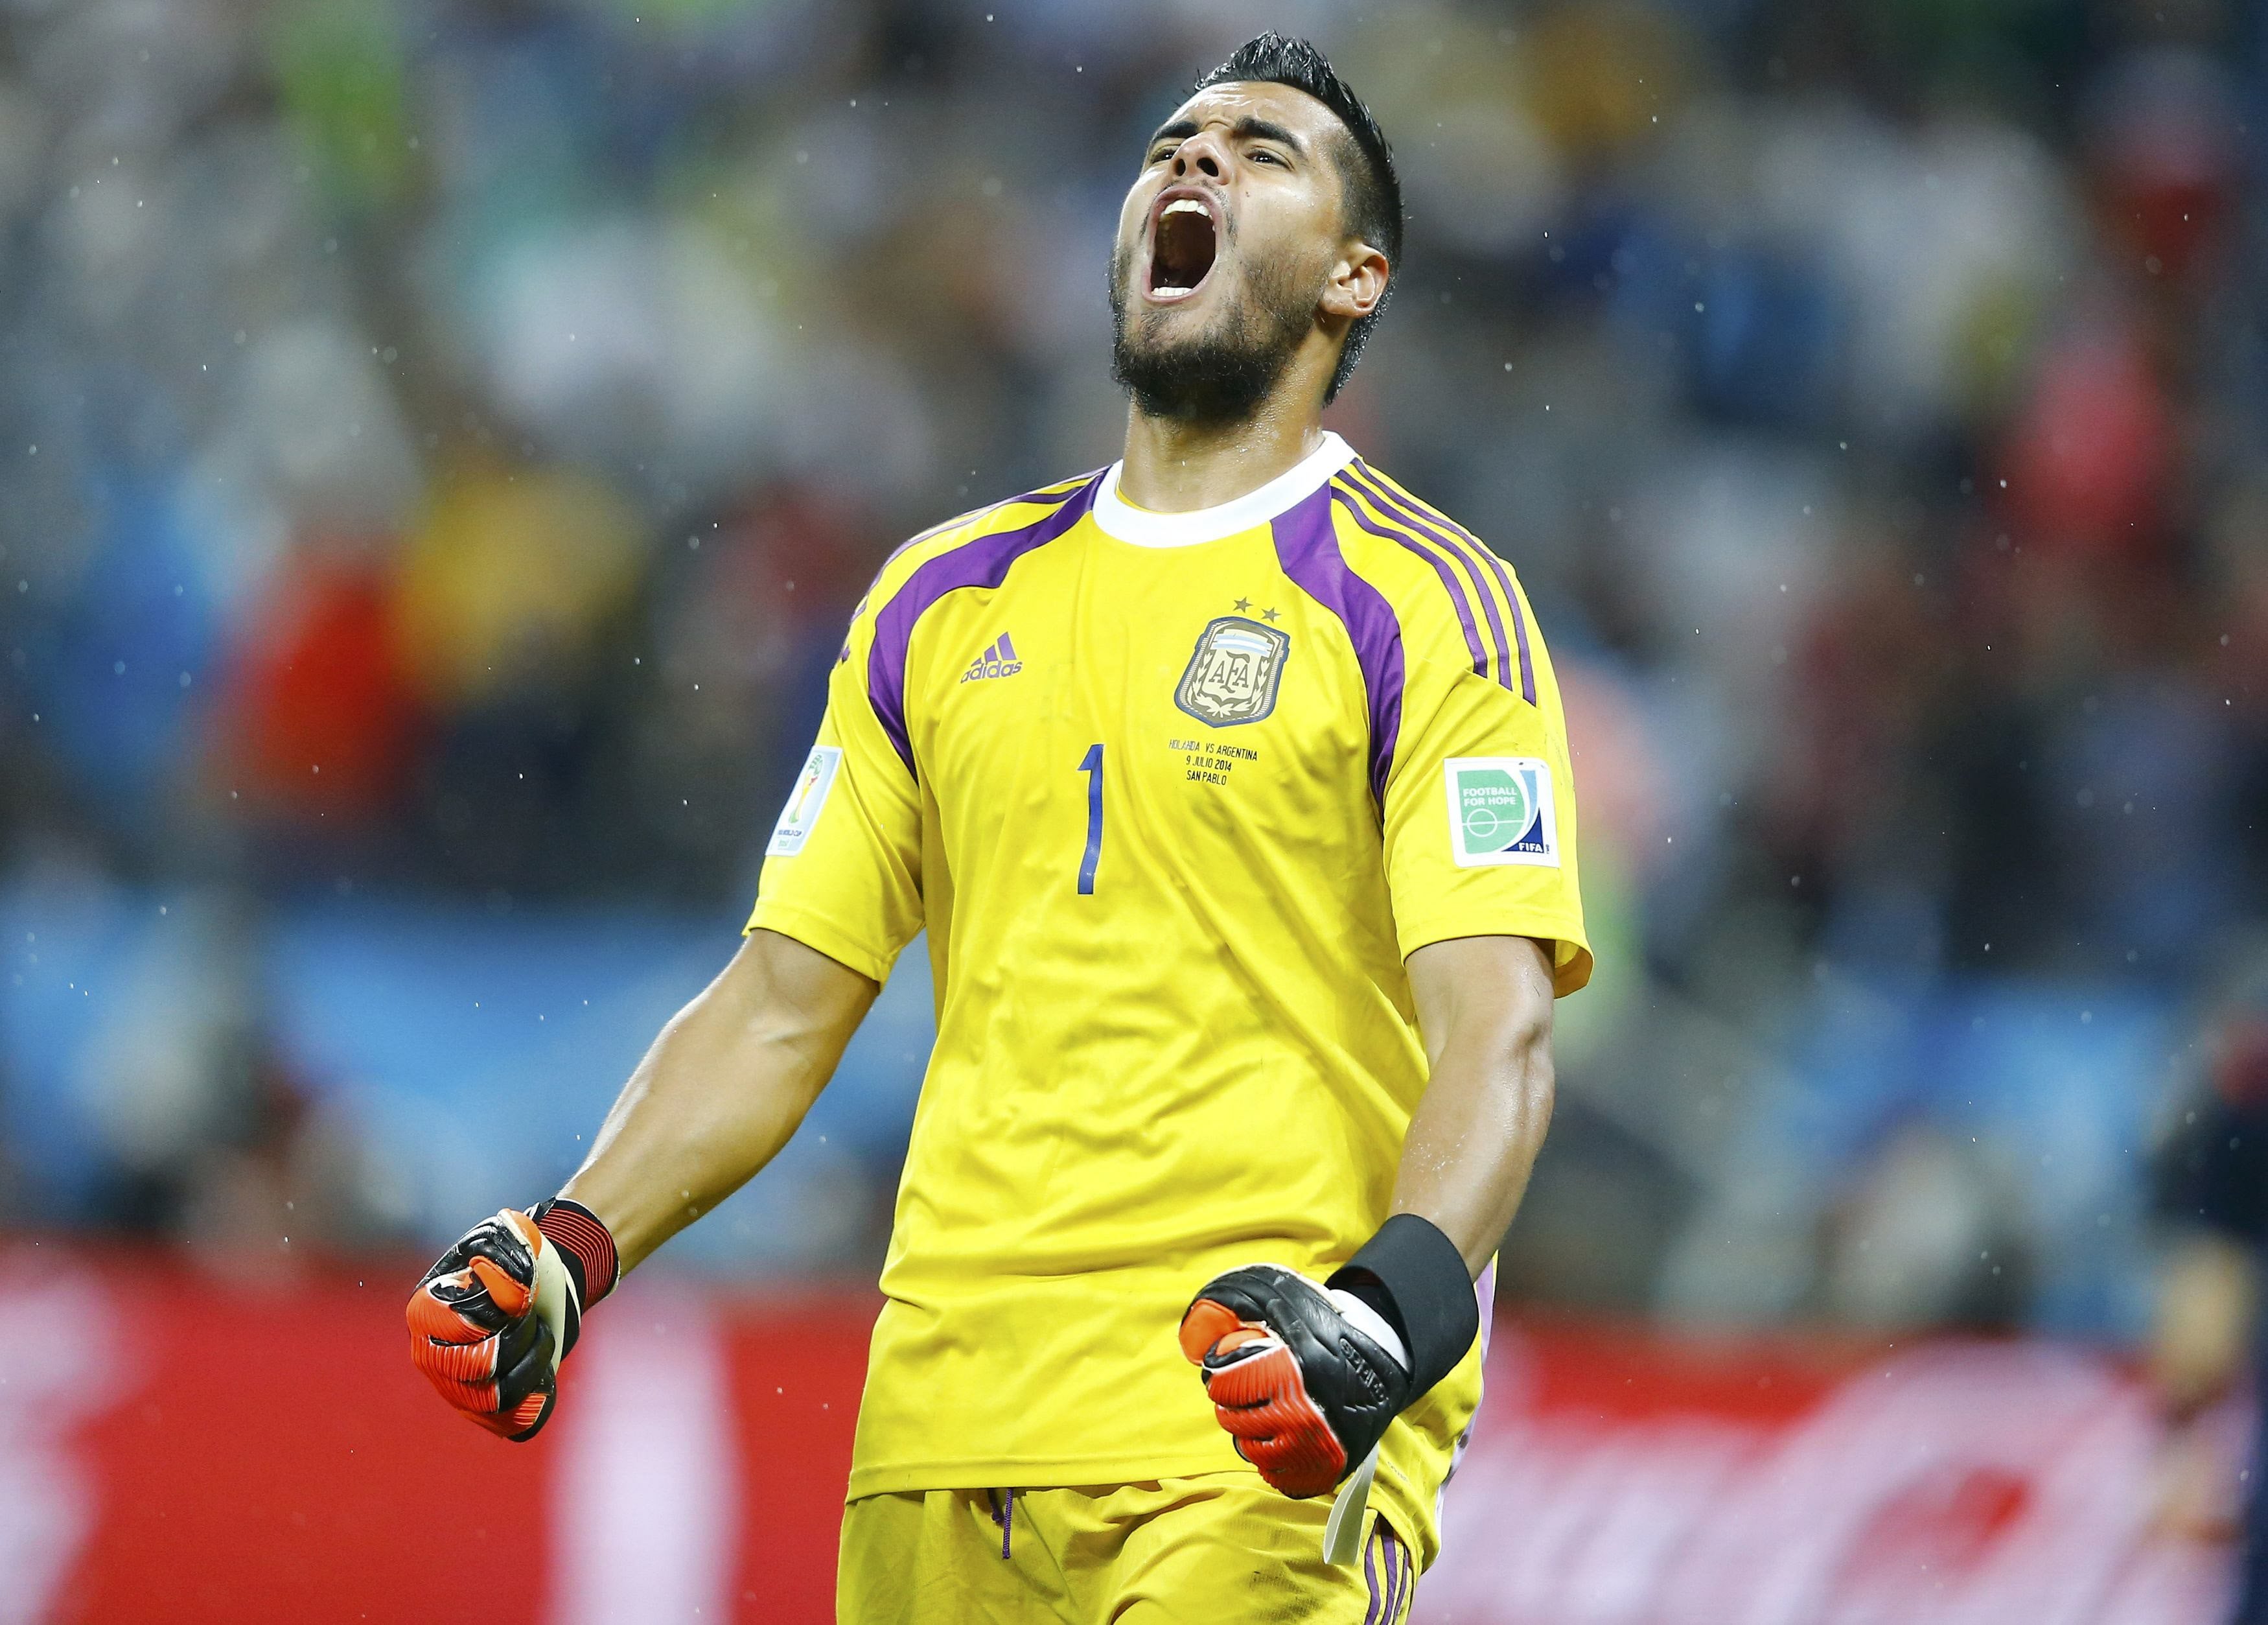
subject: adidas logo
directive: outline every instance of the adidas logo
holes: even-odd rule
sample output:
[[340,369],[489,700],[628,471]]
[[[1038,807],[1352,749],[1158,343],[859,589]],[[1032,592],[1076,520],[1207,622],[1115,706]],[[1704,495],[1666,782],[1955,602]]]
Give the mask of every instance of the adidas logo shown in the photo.
[[1004,633],[975,660],[961,679],[962,683],[1012,676],[1021,670],[1021,662],[1008,635]]

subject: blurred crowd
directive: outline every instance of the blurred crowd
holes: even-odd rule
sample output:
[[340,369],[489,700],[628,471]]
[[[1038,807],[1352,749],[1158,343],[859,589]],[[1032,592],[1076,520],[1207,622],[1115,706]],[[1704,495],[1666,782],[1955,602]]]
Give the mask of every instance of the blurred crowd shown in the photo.
[[[1362,451],[1489,539],[1520,571],[1559,661],[1577,757],[1597,984],[1561,1009],[1562,1110],[1505,1271],[1524,1296],[1676,1315],[2139,1330],[2147,1297],[2153,1146],[2205,1090],[2216,990],[2251,985],[2268,886],[2268,351],[2263,342],[2268,15],[2240,0],[1673,0],[1503,4],[818,0],[0,0],[0,912],[15,989],[34,971],[42,920],[192,899],[166,951],[176,994],[116,1012],[70,1074],[95,1172],[43,1186],[19,1131],[12,1215],[268,1243],[280,1225],[349,1245],[460,1227],[375,1174],[355,1115],[264,1006],[257,965],[291,919],[363,898],[467,923],[668,906],[708,923],[721,961],[851,606],[892,544],[943,516],[1114,457],[1124,405],[1108,379],[1104,257],[1143,140],[1195,75],[1264,26],[1312,34],[1373,106],[1397,147],[1411,220],[1393,307],[1331,419]],[[806,1247],[777,1203],[766,1259],[802,1267],[869,1259],[887,1213],[890,1151],[828,1163],[829,1216]],[[0,1092],[48,1090],[37,1000],[0,990]]]

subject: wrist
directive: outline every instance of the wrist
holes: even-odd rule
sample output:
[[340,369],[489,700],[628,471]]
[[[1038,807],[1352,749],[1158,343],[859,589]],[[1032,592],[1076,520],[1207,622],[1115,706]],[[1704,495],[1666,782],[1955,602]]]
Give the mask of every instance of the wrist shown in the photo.
[[1462,1361],[1478,1334],[1481,1311],[1473,1283],[1459,1249],[1438,1226],[1415,1214],[1395,1214],[1325,1285],[1328,1289],[1350,1293],[1374,1309],[1398,1333],[1412,1375],[1412,1394],[1424,1394]]
[[539,1203],[531,1214],[539,1231],[557,1252],[573,1283],[578,1316],[612,1291],[620,1275],[619,1255],[610,1230],[593,1211],[580,1203],[563,1197]]
[[1367,1298],[1343,1288],[1326,1289],[1326,1294],[1344,1319],[1388,1353],[1405,1374],[1412,1368],[1408,1348],[1396,1326]]

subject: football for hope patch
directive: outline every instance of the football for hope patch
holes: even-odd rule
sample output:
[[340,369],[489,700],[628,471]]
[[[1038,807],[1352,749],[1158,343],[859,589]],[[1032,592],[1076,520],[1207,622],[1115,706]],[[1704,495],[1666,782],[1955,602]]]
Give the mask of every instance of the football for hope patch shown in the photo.
[[1554,791],[1550,765],[1542,759],[1525,757],[1469,757],[1447,759],[1445,771],[1452,854],[1458,867],[1523,865],[1558,867],[1561,861],[1557,837]]
[[799,853],[828,799],[838,773],[843,754],[840,747],[814,745],[781,814],[767,849],[767,856],[792,856]]

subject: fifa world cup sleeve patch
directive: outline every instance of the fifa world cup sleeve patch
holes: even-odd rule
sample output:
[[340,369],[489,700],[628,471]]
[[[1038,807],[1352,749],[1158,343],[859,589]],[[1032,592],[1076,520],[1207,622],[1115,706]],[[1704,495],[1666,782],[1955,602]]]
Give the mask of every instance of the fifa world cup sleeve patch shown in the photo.
[[778,820],[767,849],[767,856],[795,856],[801,851],[828,800],[838,773],[843,755],[841,747],[817,744],[813,749]]
[[1522,865],[1560,868],[1552,771],[1545,760],[1528,757],[1462,757],[1447,759],[1444,764],[1451,847],[1455,865],[1461,868]]

